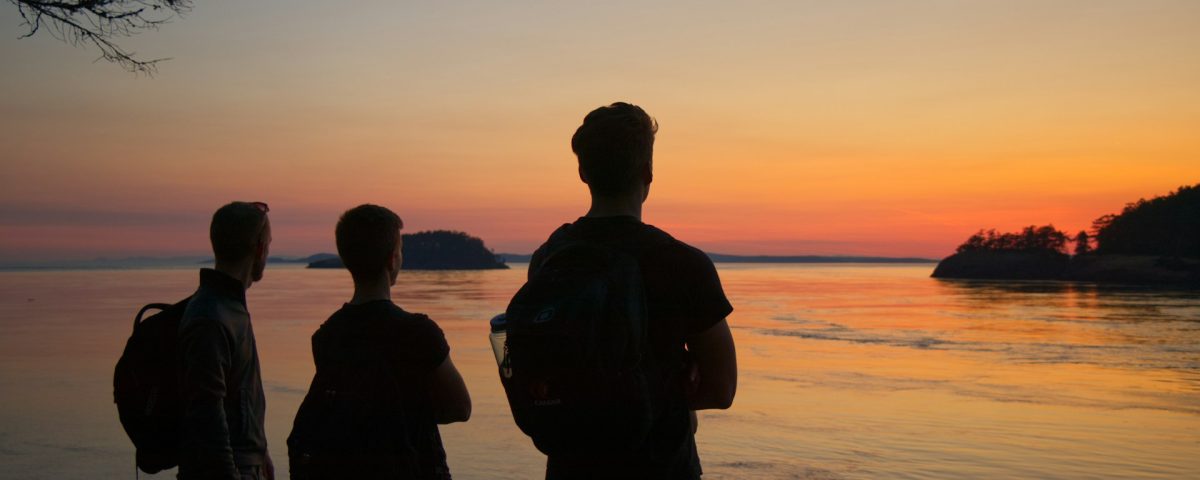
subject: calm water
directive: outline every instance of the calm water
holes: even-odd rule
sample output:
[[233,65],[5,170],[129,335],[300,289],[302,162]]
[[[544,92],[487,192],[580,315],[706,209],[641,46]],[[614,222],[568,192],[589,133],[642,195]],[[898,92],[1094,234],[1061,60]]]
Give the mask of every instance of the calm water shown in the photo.
[[[735,312],[732,318],[742,377],[732,410],[701,414],[698,442],[707,478],[1195,478],[1200,470],[1200,294],[1193,292],[1039,283],[1006,286],[993,283],[940,281],[927,278],[932,266],[796,265],[726,265],[718,267]],[[0,272],[0,478],[92,479],[133,477],[133,451],[118,423],[111,396],[111,371],[130,331],[132,315],[142,303],[182,299],[195,287],[195,270]],[[541,478],[544,459],[510,421],[486,338],[486,320],[502,309],[523,279],[522,265],[511,271],[403,273],[395,300],[408,310],[429,313],[444,329],[476,403],[472,421],[442,429],[452,471],[457,479]],[[346,272],[271,266],[264,281],[249,291],[268,397],[267,429],[274,459],[286,465],[285,437],[313,371],[308,337],[350,294]]]

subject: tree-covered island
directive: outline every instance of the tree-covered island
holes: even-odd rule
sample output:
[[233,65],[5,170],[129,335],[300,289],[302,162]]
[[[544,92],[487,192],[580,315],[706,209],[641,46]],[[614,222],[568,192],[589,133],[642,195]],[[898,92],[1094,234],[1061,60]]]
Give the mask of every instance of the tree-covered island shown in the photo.
[[1081,231],[1072,236],[1049,225],[1025,227],[1021,232],[1007,233],[990,230],[977,232],[957,248],[956,252],[939,263],[932,276],[938,278],[1033,280],[1038,279],[1141,283],[1179,283],[1200,284],[1200,184],[1181,187],[1170,194],[1127,204],[1119,214],[1104,215],[1093,222],[1091,231]]
[[[436,231],[426,231],[402,235],[402,245],[401,249],[403,270],[459,270],[504,269],[508,268],[479,238],[471,236],[463,232],[440,230]],[[335,257],[314,261],[308,264],[308,268],[344,268],[340,258]]]

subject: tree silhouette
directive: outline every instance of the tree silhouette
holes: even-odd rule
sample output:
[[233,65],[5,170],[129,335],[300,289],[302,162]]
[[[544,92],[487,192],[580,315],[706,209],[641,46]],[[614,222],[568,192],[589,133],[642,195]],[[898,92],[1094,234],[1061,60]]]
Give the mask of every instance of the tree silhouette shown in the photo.
[[487,248],[482,240],[462,232],[440,230],[436,231],[426,231],[402,235],[403,269],[476,269],[507,268],[503,262],[497,260],[494,252]]
[[18,10],[28,30],[21,38],[31,37],[46,28],[52,36],[73,45],[92,45],[100,51],[101,58],[119,65],[130,72],[151,75],[156,72],[156,64],[164,59],[141,60],[136,57],[136,53],[125,50],[114,41],[119,37],[126,37],[148,30],[154,30],[175,16],[183,14],[191,8],[191,0],[9,0]]
[[1091,253],[1090,238],[1087,232],[1080,230],[1074,238],[1075,245],[1074,250],[1075,255],[1083,255]]
[[958,253],[981,251],[1006,252],[1046,252],[1064,254],[1068,236],[1063,232],[1056,229],[1051,225],[1043,226],[1029,226],[1016,233],[1000,233],[993,229],[984,231],[980,230],[957,248]]
[[1200,184],[1191,186],[1184,186],[1169,194],[1148,200],[1142,199],[1126,205],[1120,214],[1102,216],[1093,222],[1098,254],[1120,254],[1153,255],[1200,258]]
[[[1128,203],[1120,214],[1107,214],[1093,220],[1091,232],[1081,231],[1074,236],[1074,254],[1079,255],[1095,252],[1101,254],[1149,255],[1200,258],[1200,184],[1189,186],[1183,186],[1166,195]],[[1032,252],[1036,251],[1066,253],[1067,235],[1050,225],[1025,227],[1022,231],[1014,233],[1000,233],[995,230],[981,230],[971,236],[956,249],[958,253],[982,251]]]

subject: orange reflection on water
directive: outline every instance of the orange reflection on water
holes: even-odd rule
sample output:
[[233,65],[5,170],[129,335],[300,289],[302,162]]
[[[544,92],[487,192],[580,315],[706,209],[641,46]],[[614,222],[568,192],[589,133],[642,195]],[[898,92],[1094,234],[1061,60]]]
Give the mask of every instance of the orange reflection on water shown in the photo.
[[[732,410],[701,413],[698,441],[706,478],[808,478],[1185,477],[1200,468],[1195,449],[1200,440],[1200,306],[1193,293],[1049,283],[946,282],[928,278],[931,265],[722,265],[718,269],[736,311],[730,319],[738,347],[740,372],[738,396]],[[144,302],[177,300],[191,292],[197,277],[194,269],[0,273],[0,406],[0,454],[8,471],[22,477],[44,474],[56,478],[114,477],[127,474],[133,457],[111,404],[111,369],[129,332],[132,313]],[[524,279],[523,264],[511,270],[472,272],[404,272],[393,296],[404,309],[430,314],[443,328],[476,404],[471,422],[442,428],[451,469],[457,479],[537,478],[545,460],[514,426],[497,379],[485,321],[501,310]],[[271,266],[264,281],[248,291],[268,395],[267,431],[275,459],[287,458],[284,439],[313,372],[309,336],[351,293],[346,272]]]

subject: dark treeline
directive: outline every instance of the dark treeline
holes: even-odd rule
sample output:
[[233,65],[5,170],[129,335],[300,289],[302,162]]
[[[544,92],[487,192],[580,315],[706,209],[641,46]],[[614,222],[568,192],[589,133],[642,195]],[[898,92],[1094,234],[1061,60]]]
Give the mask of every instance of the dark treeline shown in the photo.
[[986,251],[1007,252],[1054,253],[1066,256],[1068,243],[1073,244],[1076,256],[1092,253],[1106,254],[1150,255],[1200,258],[1200,184],[1192,186],[1184,186],[1167,195],[1127,204],[1120,214],[1102,216],[1094,221],[1091,232],[1081,231],[1072,237],[1050,225],[1025,227],[1021,232],[1004,233],[993,230],[980,230],[957,248],[958,253]]
[[1098,243],[1097,252],[1103,254],[1134,254],[1200,258],[1200,184],[1185,186],[1167,195],[1127,204],[1120,214],[1103,216],[1093,221],[1093,229]]
[[968,240],[957,248],[958,253],[978,251],[1033,252],[1041,252],[1064,253],[1068,235],[1050,225],[1045,226],[1029,226],[1016,233],[1001,233],[994,230],[980,231],[968,238]]

